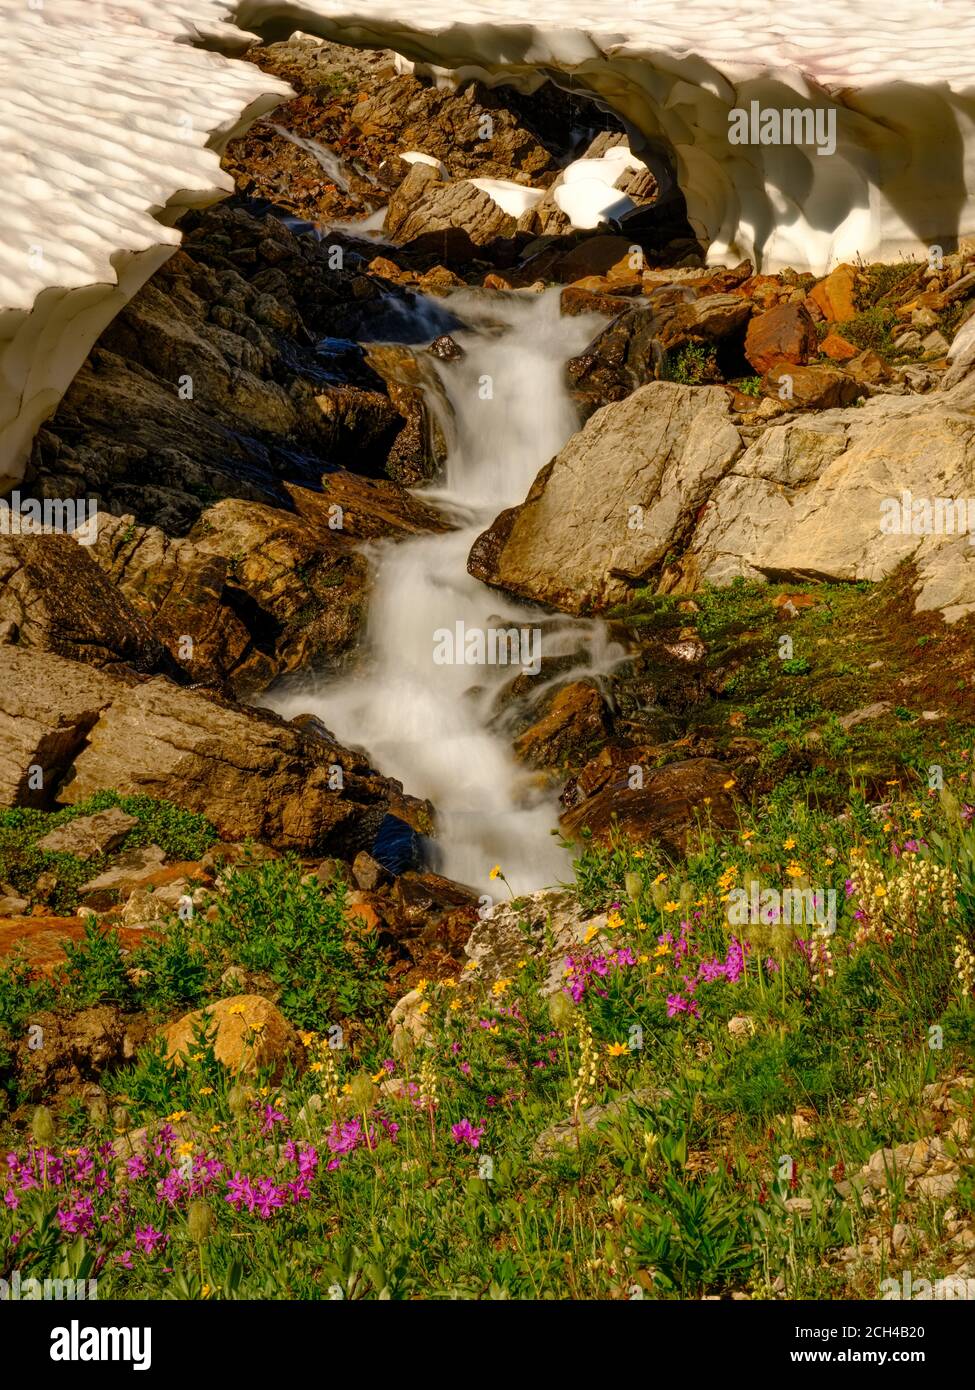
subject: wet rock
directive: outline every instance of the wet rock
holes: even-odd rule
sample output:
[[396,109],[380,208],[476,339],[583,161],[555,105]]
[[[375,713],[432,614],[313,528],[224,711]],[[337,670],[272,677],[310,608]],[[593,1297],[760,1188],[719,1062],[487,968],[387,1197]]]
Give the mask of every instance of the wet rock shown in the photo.
[[606,737],[608,726],[608,711],[602,696],[594,686],[586,682],[578,681],[562,687],[547,701],[545,711],[515,739],[514,748],[519,759],[536,767],[560,767],[569,762],[584,761],[592,747]]
[[607,783],[596,793],[568,811],[560,819],[560,825],[568,838],[577,839],[587,829],[598,842],[609,843],[613,834],[620,833],[642,843],[649,839],[657,839],[672,853],[684,853],[697,823],[708,821],[722,828],[731,828],[736,822],[733,796],[724,785],[729,779],[727,766],[712,759],[698,758],[669,764],[663,768],[646,770],[641,788],[630,787],[630,779],[617,778]]

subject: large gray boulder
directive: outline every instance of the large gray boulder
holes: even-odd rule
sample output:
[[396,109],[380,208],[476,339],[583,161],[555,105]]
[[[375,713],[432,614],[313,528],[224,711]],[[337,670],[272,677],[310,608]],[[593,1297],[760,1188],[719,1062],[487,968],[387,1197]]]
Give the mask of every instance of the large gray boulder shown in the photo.
[[501,514],[474,544],[468,568],[475,577],[504,590],[573,613],[601,611],[625,598],[633,586],[655,573],[670,550],[680,545],[693,527],[696,514],[742,450],[741,438],[731,419],[728,394],[721,388],[696,388],[656,381],[599,410],[538,475],[525,503]]

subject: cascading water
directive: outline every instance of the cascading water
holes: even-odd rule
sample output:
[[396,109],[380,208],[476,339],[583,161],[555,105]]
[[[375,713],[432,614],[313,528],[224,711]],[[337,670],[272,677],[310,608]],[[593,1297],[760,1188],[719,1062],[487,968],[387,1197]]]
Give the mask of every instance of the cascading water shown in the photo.
[[486,884],[491,866],[499,863],[515,893],[529,891],[565,878],[569,860],[552,833],[556,818],[552,798],[513,757],[508,740],[492,728],[503,686],[517,673],[510,664],[467,664],[463,641],[450,662],[442,659],[460,625],[466,635],[527,628],[541,637],[518,648],[522,663],[580,652],[579,666],[590,673],[607,670],[623,653],[609,642],[602,623],[552,618],[506,599],[468,575],[466,564],[473,541],[503,508],[522,502],[538,470],[579,426],[564,380],[564,359],[582,350],[603,321],[560,316],[558,290],[538,295],[485,296],[462,291],[450,296],[449,308],[466,327],[451,334],[464,352],[462,359],[435,365],[449,408],[429,392],[449,446],[443,485],[422,491],[424,499],[440,507],[458,527],[451,532],[374,546],[375,574],[365,643],[355,672],[308,687],[269,692],[267,702],[288,718],[310,709],[342,742],[364,748],[375,765],[436,806],[438,871],[475,887]]

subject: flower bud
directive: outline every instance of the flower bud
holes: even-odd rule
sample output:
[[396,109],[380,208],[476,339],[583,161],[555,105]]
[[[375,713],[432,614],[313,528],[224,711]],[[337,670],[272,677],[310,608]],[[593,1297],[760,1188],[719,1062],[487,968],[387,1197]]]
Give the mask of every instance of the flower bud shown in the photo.
[[355,1110],[361,1112],[370,1110],[376,1101],[376,1088],[369,1075],[364,1072],[360,1072],[351,1080],[349,1095]]
[[51,1147],[55,1141],[55,1128],[52,1113],[46,1106],[38,1105],[35,1110],[32,1118],[31,1127],[33,1139],[37,1145],[47,1148]]
[[208,1203],[200,1199],[194,1199],[189,1203],[187,1215],[188,1229],[191,1240],[198,1245],[202,1245],[209,1237],[216,1225],[215,1219]]
[[635,871],[628,871],[624,878],[625,890],[628,896],[633,902],[637,902],[641,896],[643,891],[643,880],[641,875]]
[[239,1084],[235,1084],[228,1093],[228,1105],[232,1114],[239,1119],[245,1115],[249,1106],[250,1098],[247,1088]]
[[548,1007],[550,1019],[556,1028],[561,1029],[571,1026],[574,1021],[575,1010],[570,1000],[563,991],[559,990],[550,997]]

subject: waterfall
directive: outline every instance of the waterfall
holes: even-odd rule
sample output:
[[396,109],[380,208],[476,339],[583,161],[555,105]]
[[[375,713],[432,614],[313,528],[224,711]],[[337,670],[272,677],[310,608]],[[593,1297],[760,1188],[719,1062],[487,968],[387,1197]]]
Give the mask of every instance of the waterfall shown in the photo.
[[[557,618],[506,599],[468,575],[466,564],[473,540],[504,508],[522,502],[538,470],[579,426],[565,382],[564,361],[583,349],[603,320],[560,316],[558,289],[535,295],[459,291],[449,297],[449,308],[465,326],[451,335],[464,352],[459,361],[434,361],[448,409],[435,391],[428,392],[449,446],[444,478],[421,494],[454,521],[454,531],[370,546],[375,568],[365,642],[355,670],[338,678],[320,677],[312,689],[286,686],[268,694],[266,702],[288,718],[310,710],[344,743],[363,748],[380,771],[400,779],[409,793],[431,799],[437,811],[437,869],[452,879],[485,889],[492,865],[499,864],[514,892],[528,892],[567,877],[569,858],[552,832],[557,821],[552,790],[540,787],[538,775],[516,763],[497,716],[498,696],[520,667],[491,662],[491,633],[515,630],[525,639],[517,650],[522,666],[545,675],[544,660],[581,651],[580,670],[602,672],[623,654],[608,641],[602,622]],[[488,651],[482,664],[468,664],[458,630],[472,643],[485,634]]]

